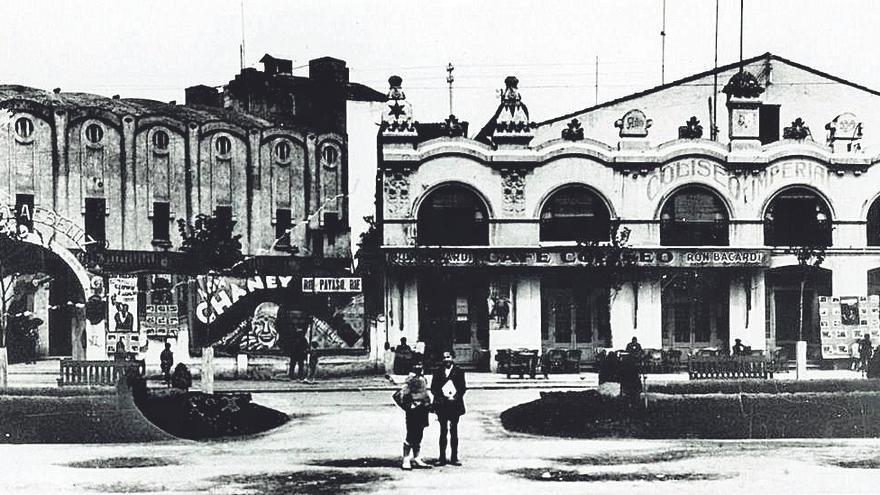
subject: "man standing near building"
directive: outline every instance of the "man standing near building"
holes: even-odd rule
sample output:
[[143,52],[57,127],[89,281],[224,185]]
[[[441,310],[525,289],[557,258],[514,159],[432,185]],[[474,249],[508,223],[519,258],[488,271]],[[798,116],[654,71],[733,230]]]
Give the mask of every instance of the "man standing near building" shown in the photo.
[[[290,378],[304,380],[306,377],[306,362],[309,351],[309,343],[306,338],[304,331],[299,331],[295,334],[291,348],[291,356],[289,374]],[[295,369],[298,365],[298,371]]]
[[171,350],[171,345],[169,342],[165,342],[165,349],[160,354],[160,366],[163,376],[164,385],[170,386],[171,382],[171,370],[174,362],[173,353]]
[[[439,443],[440,451],[438,464],[442,465],[449,464],[456,466],[461,466],[458,456],[458,423],[461,415],[465,413],[463,397],[467,389],[464,371],[454,364],[452,352],[443,352],[442,365],[433,375],[431,383],[431,390],[434,397],[434,409],[440,423],[440,436]],[[446,456],[447,434],[449,434],[449,442],[451,449],[451,456],[448,461]]]

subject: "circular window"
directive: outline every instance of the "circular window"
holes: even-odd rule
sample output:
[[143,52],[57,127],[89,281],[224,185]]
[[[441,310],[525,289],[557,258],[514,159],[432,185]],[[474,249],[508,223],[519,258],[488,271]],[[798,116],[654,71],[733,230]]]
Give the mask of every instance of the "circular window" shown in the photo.
[[31,137],[33,133],[34,129],[33,123],[30,119],[25,117],[21,117],[15,121],[15,131],[18,136],[23,139],[27,139]]
[[335,165],[338,159],[338,152],[334,147],[328,146],[323,149],[322,155],[326,165]]
[[104,132],[101,126],[94,124],[90,124],[86,129],[86,136],[89,142],[95,144],[100,143],[103,138]]
[[283,141],[278,143],[275,147],[275,156],[277,160],[285,162],[290,159],[291,148],[290,143]]
[[228,155],[231,151],[231,142],[229,138],[225,136],[221,136],[216,139],[215,144],[215,149],[218,155]]
[[169,136],[166,132],[161,130],[156,130],[153,135],[152,140],[154,147],[158,150],[167,150],[169,143]]

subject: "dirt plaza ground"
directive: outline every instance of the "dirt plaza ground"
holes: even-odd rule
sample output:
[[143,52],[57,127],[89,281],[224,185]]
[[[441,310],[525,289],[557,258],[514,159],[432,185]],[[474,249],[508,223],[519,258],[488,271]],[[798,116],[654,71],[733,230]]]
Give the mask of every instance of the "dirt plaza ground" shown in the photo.
[[[403,472],[398,466],[404,428],[402,414],[392,403],[388,390],[329,392],[309,390],[254,393],[254,402],[292,414],[293,420],[283,427],[255,437],[219,442],[177,441],[157,444],[0,446],[0,475],[5,493],[409,493],[579,493],[716,492],[763,493],[876,493],[880,454],[880,439],[860,440],[727,441],[579,440],[541,437],[511,433],[503,429],[497,416],[508,407],[539,398],[540,389],[478,389],[468,392],[468,412],[461,424],[463,465]],[[427,430],[423,453],[429,460],[437,456],[438,426],[434,423]]]

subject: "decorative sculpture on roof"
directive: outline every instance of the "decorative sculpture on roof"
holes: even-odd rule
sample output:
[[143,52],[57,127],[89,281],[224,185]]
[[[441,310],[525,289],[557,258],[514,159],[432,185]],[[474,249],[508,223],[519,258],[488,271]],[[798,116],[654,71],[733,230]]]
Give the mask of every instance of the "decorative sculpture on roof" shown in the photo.
[[652,120],[646,118],[646,115],[641,110],[633,109],[626,113],[623,117],[615,122],[614,126],[620,129],[619,136],[622,138],[643,138],[648,136],[648,130],[652,124]]
[[805,125],[805,122],[799,117],[794,120],[791,125],[783,129],[783,139],[805,140],[808,137],[812,138],[809,127]]
[[567,128],[561,131],[561,135],[562,139],[570,141],[578,141],[584,139],[584,130],[581,125],[578,119],[575,118],[567,124]]
[[725,86],[722,91],[730,97],[743,98],[757,98],[765,91],[756,77],[747,70],[741,70],[733,75]]
[[531,132],[532,126],[530,122],[528,110],[522,99],[518,89],[518,78],[509,75],[505,80],[505,89],[501,91],[501,103],[496,120],[493,138],[495,142],[513,142],[517,143],[528,142],[532,137]]
[[854,114],[848,112],[839,115],[833,119],[830,123],[826,124],[825,128],[829,131],[829,141],[841,139],[853,140],[862,138],[862,124]]
[[685,125],[678,128],[678,135],[679,139],[698,139],[702,137],[703,133],[703,128],[700,124],[700,121],[693,115],[686,123]]
[[403,79],[396,75],[389,78],[390,89],[388,95],[388,100],[382,114],[382,121],[381,126],[383,134],[397,136],[416,136],[416,131],[415,127],[417,123],[412,119],[412,108],[410,103],[406,101],[406,97],[401,87]]
[[464,134],[464,128],[458,119],[455,115],[450,115],[445,121],[445,127],[448,137],[462,137]]

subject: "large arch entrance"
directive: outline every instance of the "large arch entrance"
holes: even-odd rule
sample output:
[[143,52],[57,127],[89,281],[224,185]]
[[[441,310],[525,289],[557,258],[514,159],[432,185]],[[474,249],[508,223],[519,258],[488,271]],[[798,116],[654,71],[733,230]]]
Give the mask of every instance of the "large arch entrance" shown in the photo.
[[[10,363],[27,362],[49,356],[85,358],[87,342],[85,318],[85,292],[82,281],[65,256],[32,241],[13,239],[0,235],[0,309],[4,316],[2,342],[6,346]],[[69,251],[64,250],[69,257],[75,259]]]
[[[425,353],[428,360],[437,360],[441,353],[448,350],[455,351],[459,364],[470,365],[479,360],[480,352],[484,349],[488,349],[489,327],[487,301],[489,297],[489,279],[486,273],[477,270],[457,271],[438,269],[418,273],[419,325],[419,341],[425,342]],[[431,191],[422,203],[418,211],[418,245],[423,246],[485,246],[489,244],[489,209],[481,197],[468,187],[458,184],[448,184]]]
[[[788,356],[794,357],[796,342],[801,338],[807,342],[807,359],[821,359],[820,325],[818,318],[818,296],[832,296],[832,270],[821,268],[808,271],[805,279],[803,268],[799,266],[785,266],[766,271],[766,299],[768,319],[768,336],[771,346],[784,349]],[[799,321],[799,300],[801,280],[805,280],[803,296],[803,330],[800,336]]]

